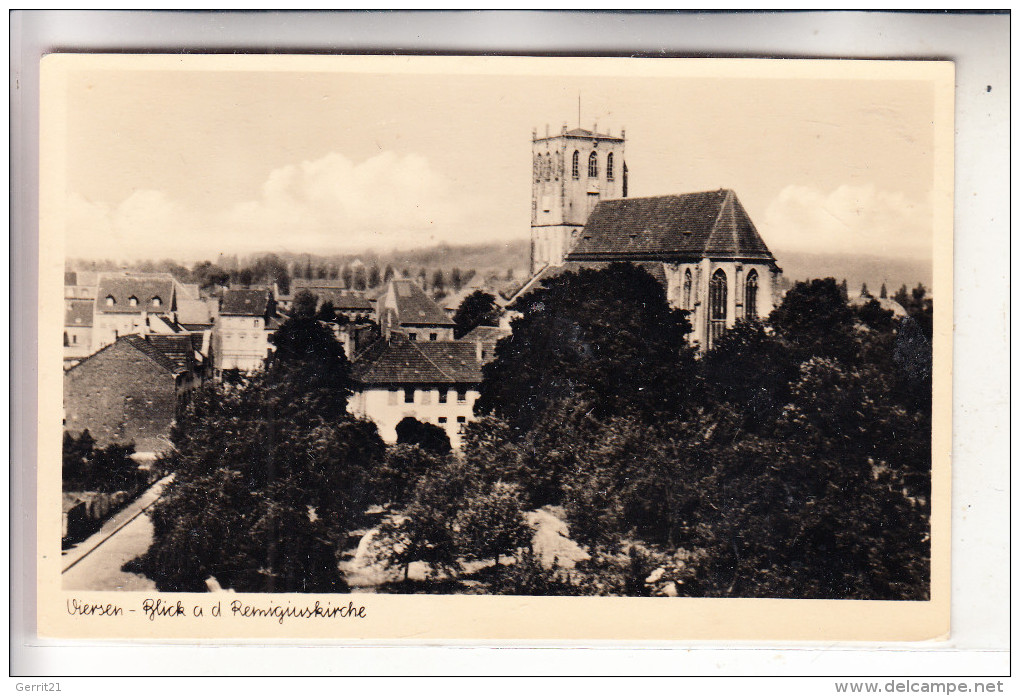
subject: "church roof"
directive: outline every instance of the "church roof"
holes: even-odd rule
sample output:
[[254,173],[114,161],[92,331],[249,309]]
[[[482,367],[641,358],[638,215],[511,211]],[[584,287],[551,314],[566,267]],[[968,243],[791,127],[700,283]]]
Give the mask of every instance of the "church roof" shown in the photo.
[[554,139],[554,138],[563,137],[585,139],[596,139],[623,142],[624,140],[622,137],[612,136],[608,134],[600,133],[578,127],[562,133],[551,134],[545,137],[535,138],[535,142]]
[[733,191],[727,189],[676,195],[601,201],[590,216],[579,241],[567,257],[568,261],[624,260],[672,260],[678,257],[761,259],[775,262],[774,258]]
[[399,341],[378,341],[352,364],[352,377],[362,385],[385,384],[465,384],[480,383],[482,378],[481,369],[474,343],[466,341],[437,341],[433,342]]

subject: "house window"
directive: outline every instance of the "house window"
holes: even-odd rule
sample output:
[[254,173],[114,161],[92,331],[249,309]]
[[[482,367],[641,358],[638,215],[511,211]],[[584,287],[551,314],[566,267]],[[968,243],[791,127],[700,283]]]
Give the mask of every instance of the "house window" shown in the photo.
[[409,341],[416,341],[417,337],[417,333],[408,333],[407,337]]
[[448,391],[446,388],[442,388],[439,390],[438,401],[440,403],[447,403],[448,397]]
[[457,389],[457,399],[458,403],[462,403],[466,401],[467,397],[467,389]]
[[444,416],[440,416],[439,418],[438,416],[438,421],[439,425],[446,424],[448,419]]
[[404,388],[404,403],[414,403],[415,389],[413,388]]
[[438,337],[438,333],[430,333],[429,336],[429,340],[432,341],[437,341]]
[[257,328],[259,324],[259,320],[258,319],[254,319],[253,322],[253,326]]
[[161,298],[157,296],[155,296],[151,299],[151,303],[153,307],[161,307]]
[[692,275],[689,269],[687,269],[684,274],[683,289],[683,308],[689,311],[692,307],[692,289],[693,285],[692,280]]
[[78,335],[74,334],[71,336],[72,344],[77,344],[77,336]]
[[458,432],[459,434],[463,434],[466,426],[466,416],[457,416]]
[[138,305],[138,301],[137,297],[133,296],[130,296],[132,297],[129,297],[129,305],[133,307]]
[[579,151],[575,150],[572,157],[572,178],[577,179],[579,178],[579,161],[580,155]]
[[711,278],[709,292],[709,321],[710,325],[709,342],[709,348],[713,347],[716,341],[726,331],[727,305],[727,281],[725,273],[722,269],[717,269]]
[[398,388],[390,388],[388,392],[388,405],[396,405],[398,401]]
[[63,337],[63,344],[65,347],[69,346],[68,332],[64,332]]
[[115,305],[116,301],[112,295],[108,295],[105,300],[107,306],[111,306]]
[[589,157],[588,166],[588,178],[598,178],[598,157],[596,152],[592,152]]
[[751,270],[747,276],[745,288],[745,314],[747,319],[756,319],[758,315],[757,310],[758,282],[758,275],[755,270]]
[[606,167],[606,174],[607,180],[611,181],[614,179],[613,160],[613,153],[609,153],[607,156]]

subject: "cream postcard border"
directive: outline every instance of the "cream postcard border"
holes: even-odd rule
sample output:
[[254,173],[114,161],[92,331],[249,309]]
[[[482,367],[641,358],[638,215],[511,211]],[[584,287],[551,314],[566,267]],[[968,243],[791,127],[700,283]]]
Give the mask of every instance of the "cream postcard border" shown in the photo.
[[[539,58],[517,57],[193,55],[88,55],[56,54],[45,57],[41,64],[40,149],[37,525],[37,616],[39,636],[94,640],[125,639],[166,642],[221,640],[435,643],[446,641],[514,642],[677,641],[911,641],[945,639],[949,634],[952,407],[954,67],[950,62],[728,59]],[[62,372],[61,337],[63,309],[64,211],[66,172],[67,74],[82,70],[152,70],[404,73],[408,74],[579,75],[799,79],[926,80],[934,85],[934,219],[933,294],[937,297],[934,342],[931,600],[925,602],[747,599],[455,596],[431,595],[274,595],[105,592],[66,592],[61,588],[60,535]],[[362,619],[306,619],[246,618],[231,616],[226,607],[233,599],[258,606],[356,603],[366,608]],[[203,617],[147,619],[141,605],[147,597],[203,609]],[[114,603],[137,611],[106,617],[69,615],[66,606],[69,599],[92,603]],[[221,601],[224,616],[211,617],[212,607]]]

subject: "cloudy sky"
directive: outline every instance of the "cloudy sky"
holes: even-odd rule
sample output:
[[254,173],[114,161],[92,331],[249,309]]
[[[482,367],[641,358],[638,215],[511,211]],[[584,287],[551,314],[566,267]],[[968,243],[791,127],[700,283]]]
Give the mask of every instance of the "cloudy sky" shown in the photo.
[[265,250],[339,252],[520,239],[530,236],[531,131],[577,126],[580,95],[582,127],[617,133],[624,127],[632,197],[726,188],[734,189],[773,251],[844,252],[924,259],[931,257],[934,95],[931,82],[875,79],[770,79],[693,75],[632,77],[617,68],[604,75],[554,74],[545,75],[304,71],[76,70],[67,75],[67,255],[122,259],[170,257],[188,261]]

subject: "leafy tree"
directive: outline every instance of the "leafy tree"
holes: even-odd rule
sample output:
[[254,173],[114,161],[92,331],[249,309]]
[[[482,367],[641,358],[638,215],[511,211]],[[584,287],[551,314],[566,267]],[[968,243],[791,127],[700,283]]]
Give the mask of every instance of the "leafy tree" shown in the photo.
[[590,403],[597,417],[634,410],[647,414],[675,412],[685,404],[684,397],[693,380],[694,354],[683,338],[691,330],[685,312],[669,308],[663,287],[643,269],[627,264],[613,264],[604,270],[583,269],[577,273],[568,272],[545,282],[543,287],[518,300],[512,308],[523,315],[512,323],[513,334],[498,344],[494,360],[485,366],[475,413],[496,415],[508,420],[518,432],[529,431],[548,405],[572,395]]
[[139,469],[138,465],[130,456],[136,451],[133,443],[122,445],[113,442],[105,447],[97,447],[94,439],[87,429],[81,432],[77,438],[68,432],[64,431],[62,447],[62,488],[66,491],[97,491],[107,493],[122,491],[134,492],[149,482],[147,474]]
[[461,272],[458,267],[454,267],[451,271],[451,275],[450,282],[455,292],[459,292],[463,286],[463,280]]
[[514,555],[519,548],[530,544],[531,532],[524,519],[520,491],[516,485],[497,481],[486,489],[476,490],[465,499],[455,521],[458,543],[461,552],[465,557],[475,559],[494,558],[496,567],[500,567],[500,556],[505,555]]
[[307,290],[303,289],[297,293],[292,302],[292,318],[310,318],[315,316],[318,300],[316,295]]
[[401,443],[388,448],[384,460],[372,473],[372,493],[379,502],[403,505],[408,504],[420,479],[431,472],[440,469],[446,460],[446,454],[427,449],[418,444],[407,444]]
[[345,288],[352,288],[354,281],[354,273],[349,265],[345,264],[340,273],[340,278],[343,282]]
[[358,266],[353,275],[353,288],[360,291],[365,291],[367,284],[367,278],[364,266]]
[[382,282],[387,283],[395,277],[395,271],[391,265],[387,264],[383,276]]
[[268,592],[335,592],[347,589],[337,567],[337,550],[371,498],[373,472],[386,451],[374,424],[349,417],[345,404],[350,391],[349,365],[331,333],[314,319],[301,317],[287,320],[274,335],[277,349],[267,371],[245,379],[241,384],[216,383],[196,392],[170,434],[175,447],[169,462],[176,476],[152,511],[154,542],[139,564],[162,591],[199,591],[210,574],[237,591]]
[[336,320],[336,311],[332,301],[327,299],[320,306],[316,315],[320,321],[331,322]]
[[443,292],[445,289],[445,278],[441,269],[437,269],[434,273],[432,279],[432,289],[438,292]]
[[839,289],[833,278],[817,279],[808,282],[799,282],[787,292],[781,304],[770,315],[768,323],[790,352],[790,358],[798,363],[811,356],[833,357],[846,363],[854,360],[857,353],[857,344],[853,330],[853,314],[841,297]]
[[290,290],[290,276],[285,262],[273,253],[257,258],[251,268],[251,278],[258,282],[273,283],[277,284],[281,293],[288,294]]
[[380,285],[381,281],[381,276],[378,264],[373,263],[369,270],[367,281],[367,288],[374,288]]
[[445,430],[436,425],[419,421],[412,416],[407,416],[400,421],[396,427],[397,440],[398,444],[418,445],[425,450],[440,456],[448,455],[452,450],[450,440]]
[[887,289],[885,283],[883,282],[880,289],[880,298],[884,299],[887,298]]
[[862,287],[860,293],[860,297],[871,297],[871,295],[869,291],[868,290],[866,282],[861,285],[863,286]]
[[199,285],[201,289],[208,289],[216,287],[225,287],[229,284],[230,278],[230,274],[222,268],[207,261],[194,264],[191,274],[192,279]]
[[840,289],[840,293],[844,301],[847,302],[849,301],[848,289],[847,284],[847,280],[844,278],[841,282],[839,287]]
[[455,338],[461,338],[479,325],[492,326],[498,326],[501,312],[495,301],[495,296],[482,290],[476,290],[465,297],[454,316],[455,325],[454,330]]

